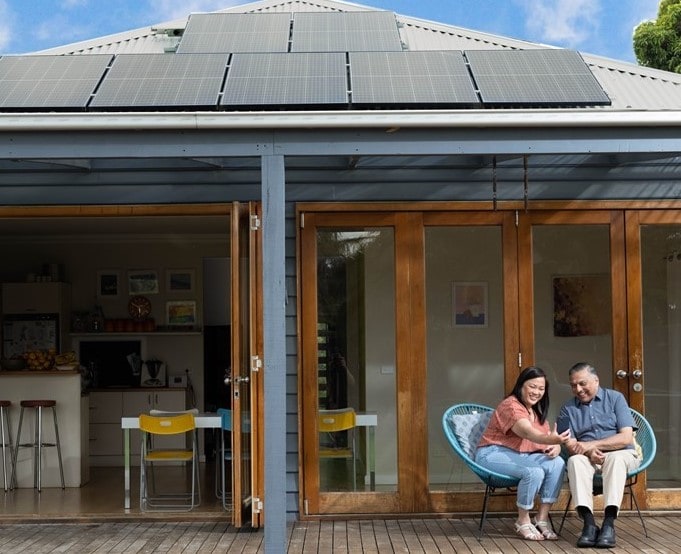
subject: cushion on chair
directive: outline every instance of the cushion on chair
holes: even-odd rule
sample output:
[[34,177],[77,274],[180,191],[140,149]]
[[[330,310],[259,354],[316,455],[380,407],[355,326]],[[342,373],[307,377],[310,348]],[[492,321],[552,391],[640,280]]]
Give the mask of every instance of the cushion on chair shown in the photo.
[[451,421],[455,435],[465,453],[472,459],[475,457],[475,452],[480,439],[490,420],[493,412],[491,411],[486,411],[481,413],[461,414],[456,414],[451,416]]

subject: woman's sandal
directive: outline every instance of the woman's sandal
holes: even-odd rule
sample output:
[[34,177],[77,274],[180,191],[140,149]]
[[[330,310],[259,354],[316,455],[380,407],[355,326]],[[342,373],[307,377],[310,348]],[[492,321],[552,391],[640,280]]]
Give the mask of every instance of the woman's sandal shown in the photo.
[[539,541],[544,540],[544,536],[535,526],[530,523],[520,525],[522,524],[515,523],[515,530],[517,535],[526,540]]
[[544,539],[553,541],[558,540],[558,535],[554,531],[549,521],[534,520],[534,525],[541,533]]

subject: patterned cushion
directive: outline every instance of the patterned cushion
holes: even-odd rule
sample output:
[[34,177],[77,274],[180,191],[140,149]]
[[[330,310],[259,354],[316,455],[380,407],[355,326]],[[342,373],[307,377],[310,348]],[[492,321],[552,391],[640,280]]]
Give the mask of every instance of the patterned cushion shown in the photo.
[[481,413],[461,414],[456,414],[451,416],[451,421],[455,435],[465,453],[472,459],[474,458],[477,445],[491,418],[493,411],[486,411]]

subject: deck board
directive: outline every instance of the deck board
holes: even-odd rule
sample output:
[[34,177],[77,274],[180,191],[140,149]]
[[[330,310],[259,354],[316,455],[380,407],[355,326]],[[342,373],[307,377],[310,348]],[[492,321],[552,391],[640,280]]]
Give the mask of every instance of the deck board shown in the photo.
[[[419,518],[409,519],[300,521],[288,525],[288,543],[280,550],[289,554],[318,553],[386,553],[527,554],[603,552],[595,549],[577,549],[575,544],[582,525],[573,515],[567,519],[559,541],[525,541],[516,536],[513,525],[515,519],[508,517],[489,517],[483,536],[477,539],[477,520],[471,517],[459,518]],[[103,554],[162,553],[206,554],[229,553],[258,554],[264,552],[264,531],[247,528],[236,529],[226,522],[206,521],[159,521],[144,519],[125,521],[38,523],[34,521],[23,523],[0,523],[0,553],[9,554],[31,552],[35,554],[78,553]],[[645,537],[639,519],[634,515],[621,516],[617,523],[617,551],[626,554],[670,554],[678,552],[681,541],[681,519],[678,514],[645,514],[649,537]]]

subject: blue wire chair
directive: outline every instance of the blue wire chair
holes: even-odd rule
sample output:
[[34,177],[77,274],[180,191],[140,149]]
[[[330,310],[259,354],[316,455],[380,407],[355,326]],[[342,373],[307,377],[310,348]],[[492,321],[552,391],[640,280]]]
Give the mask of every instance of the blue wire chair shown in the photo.
[[[656,455],[657,444],[655,435],[652,427],[645,417],[634,409],[630,409],[635,422],[637,429],[635,433],[636,441],[640,446],[642,451],[642,459],[641,463],[638,467],[627,474],[627,481],[624,487],[628,488],[638,514],[645,536],[648,537],[647,529],[643,518],[634,492],[633,487],[637,482],[637,477],[653,462]],[[593,485],[595,495],[602,493],[602,475],[598,473],[594,475]],[[563,514],[558,534],[562,530],[572,497],[571,492]]]
[[[453,405],[446,410],[442,417],[442,424],[445,436],[453,450],[464,462],[468,468],[476,474],[485,485],[485,491],[481,516],[477,537],[481,536],[486,517],[489,500],[492,496],[505,496],[517,494],[516,488],[521,479],[492,471],[476,463],[473,459],[478,440],[486,426],[493,409],[487,406],[469,403]],[[481,416],[477,423],[472,423],[456,416],[470,416],[472,415]],[[505,489],[498,493],[497,489]]]

